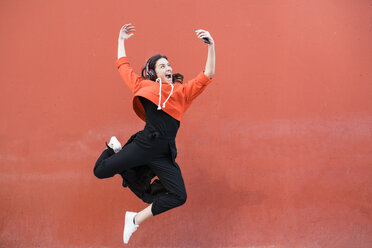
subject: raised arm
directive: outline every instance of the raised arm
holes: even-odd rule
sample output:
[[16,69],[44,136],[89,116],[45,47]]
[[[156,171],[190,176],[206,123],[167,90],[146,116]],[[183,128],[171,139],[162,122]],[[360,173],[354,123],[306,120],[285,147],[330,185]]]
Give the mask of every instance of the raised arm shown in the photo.
[[125,24],[120,30],[118,41],[118,60],[116,61],[116,65],[122,78],[127,85],[133,93],[135,93],[139,86],[142,79],[141,77],[134,72],[132,67],[130,66],[129,61],[126,55],[124,44],[125,40],[129,39],[133,34],[134,30],[135,31],[134,27],[130,24]]
[[208,55],[206,64],[205,68],[204,73],[207,77],[212,78],[215,73],[215,50],[214,41],[212,37],[208,31],[200,29],[196,29],[198,30],[195,30],[197,37],[203,39],[204,42],[208,44]]
[[212,78],[215,73],[215,54],[214,41],[212,37],[208,31],[200,29],[196,29],[195,31],[198,38],[203,39],[204,42],[208,44],[208,55],[204,73],[202,72],[196,77],[183,85],[184,90],[185,94],[186,102],[190,103],[205,90],[206,86],[210,83]]
[[122,57],[126,57],[125,44],[124,46],[125,40],[129,39],[133,34],[134,34],[135,30],[134,26],[131,24],[125,24],[120,30],[119,34],[118,43],[118,59]]

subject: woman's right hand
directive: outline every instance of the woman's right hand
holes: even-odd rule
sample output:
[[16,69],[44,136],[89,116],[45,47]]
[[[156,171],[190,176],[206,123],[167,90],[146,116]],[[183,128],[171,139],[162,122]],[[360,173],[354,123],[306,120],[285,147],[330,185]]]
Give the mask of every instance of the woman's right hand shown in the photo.
[[125,24],[120,30],[119,37],[119,39],[123,40],[127,40],[128,39],[133,35],[134,35],[135,30],[134,26],[130,23],[129,24]]

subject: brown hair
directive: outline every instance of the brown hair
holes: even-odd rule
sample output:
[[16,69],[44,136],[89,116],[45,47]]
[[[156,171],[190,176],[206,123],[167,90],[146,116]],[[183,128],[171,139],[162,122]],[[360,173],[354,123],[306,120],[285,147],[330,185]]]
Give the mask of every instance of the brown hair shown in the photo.
[[[144,68],[142,69],[141,74],[142,78],[147,79],[154,81],[156,80],[157,76],[155,71],[155,67],[156,63],[159,59],[164,58],[168,60],[166,56],[158,54],[157,54],[148,59]],[[182,84],[184,76],[182,74],[176,73],[174,74],[172,74],[172,81],[173,83],[178,82]]]

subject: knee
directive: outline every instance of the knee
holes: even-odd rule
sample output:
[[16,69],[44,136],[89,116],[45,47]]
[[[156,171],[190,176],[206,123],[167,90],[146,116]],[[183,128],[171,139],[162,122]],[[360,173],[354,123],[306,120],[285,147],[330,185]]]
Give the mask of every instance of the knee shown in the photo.
[[184,205],[187,199],[187,195],[185,191],[184,193],[183,193],[178,196],[178,200],[179,206],[183,205],[183,203]]
[[94,170],[94,174],[97,178],[102,179],[105,177],[101,174],[103,173],[100,173],[100,170],[95,168]]
[[101,179],[106,178],[106,177],[103,172],[105,172],[100,168],[102,168],[101,163],[98,164],[97,162],[96,165],[93,171],[94,175],[98,178]]

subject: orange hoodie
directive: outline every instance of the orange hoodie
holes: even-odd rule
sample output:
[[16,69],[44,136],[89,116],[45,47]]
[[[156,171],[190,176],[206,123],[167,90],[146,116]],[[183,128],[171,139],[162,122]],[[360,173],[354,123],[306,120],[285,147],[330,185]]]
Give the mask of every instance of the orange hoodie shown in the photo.
[[133,108],[136,113],[142,120],[146,121],[144,108],[137,96],[140,96],[146,98],[158,106],[158,110],[161,109],[168,114],[179,121],[181,121],[184,113],[189,107],[194,99],[203,92],[206,87],[212,80],[202,72],[196,77],[184,84],[178,83],[169,84],[167,83],[160,83],[145,79],[135,73],[130,65],[127,57],[121,57],[116,61],[116,65],[122,78],[130,89],[134,94],[133,103]]

